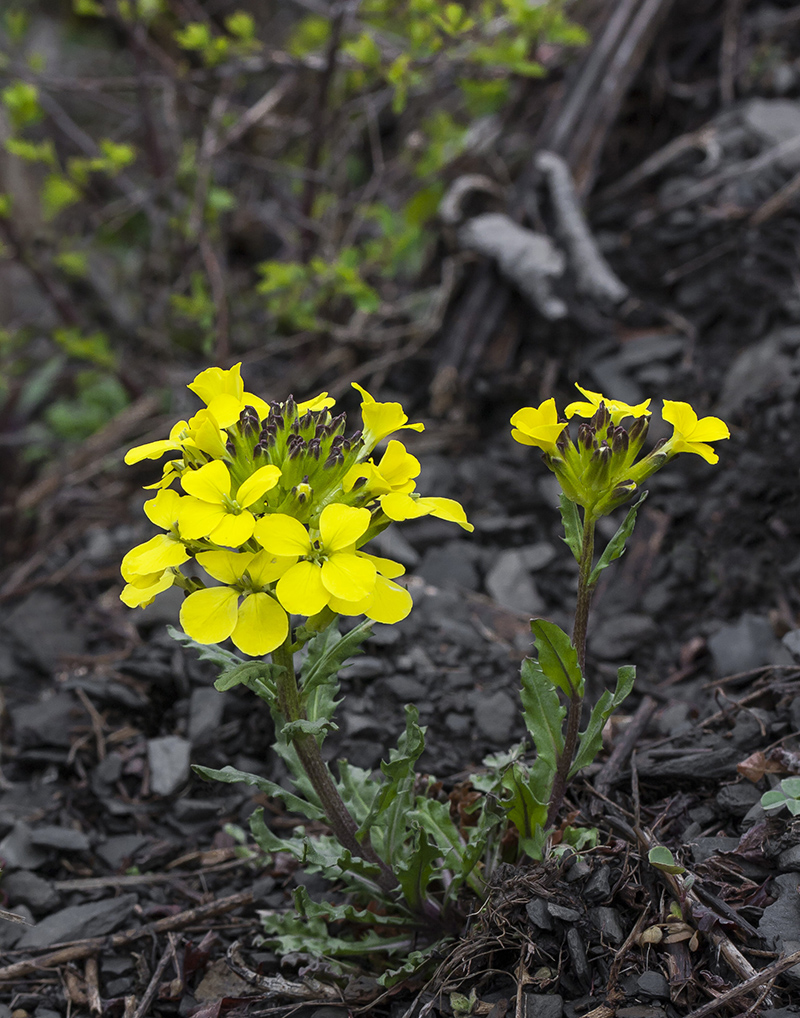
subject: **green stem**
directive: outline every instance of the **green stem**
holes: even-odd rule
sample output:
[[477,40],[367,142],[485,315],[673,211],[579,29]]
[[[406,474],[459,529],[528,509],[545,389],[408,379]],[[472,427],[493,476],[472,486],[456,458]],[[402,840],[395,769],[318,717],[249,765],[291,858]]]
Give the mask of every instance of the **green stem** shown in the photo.
[[[575,617],[572,642],[577,652],[578,661],[582,674],[585,668],[586,640],[589,612],[594,586],[590,584],[594,552],[594,540],[596,520],[589,509],[584,509],[583,528]],[[546,825],[549,829],[553,826],[560,811],[566,791],[568,776],[576,750],[584,696],[582,688],[573,690],[568,704],[566,729],[563,750],[559,756],[550,797]]]
[[[338,841],[354,855],[381,867],[376,881],[383,891],[388,892],[397,887],[398,881],[392,870],[376,853],[367,833],[360,842],[357,837],[358,825],[343,800],[323,759],[315,737],[307,733],[297,733],[291,740],[300,761],[319,798],[328,823]],[[278,706],[287,722],[301,720],[304,716],[293,662],[291,633],[286,642],[272,653],[273,662],[283,667],[276,681]]]

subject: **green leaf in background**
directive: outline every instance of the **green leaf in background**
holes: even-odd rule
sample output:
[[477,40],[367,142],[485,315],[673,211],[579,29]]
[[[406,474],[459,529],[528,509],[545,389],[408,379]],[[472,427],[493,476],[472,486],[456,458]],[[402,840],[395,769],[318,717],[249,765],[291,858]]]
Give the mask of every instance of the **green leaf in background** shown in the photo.
[[541,619],[533,619],[530,625],[535,638],[539,666],[549,680],[569,698],[583,695],[584,681],[578,661],[577,652],[568,635],[555,624]]
[[633,689],[636,671],[633,666],[624,666],[619,669],[616,687],[613,694],[608,690],[604,691],[592,710],[586,730],[580,736],[577,752],[567,777],[571,778],[583,768],[593,761],[602,746],[602,730],[609,717],[621,704]]
[[325,820],[324,810],[317,804],[303,799],[274,782],[261,776],[242,771],[229,765],[221,769],[215,769],[193,764],[193,771],[206,780],[213,780],[229,784],[240,783],[256,788],[270,797],[278,799],[289,810],[300,814],[311,820]]
[[631,507],[626,515],[625,519],[607,545],[592,572],[589,581],[589,586],[593,587],[596,583],[601,572],[624,553],[627,540],[631,535],[635,525],[638,509],[647,497],[649,493],[645,490],[635,504]]
[[648,860],[653,867],[667,873],[674,874],[680,874],[685,872],[685,868],[676,862],[672,853],[666,846],[656,846],[648,851]]

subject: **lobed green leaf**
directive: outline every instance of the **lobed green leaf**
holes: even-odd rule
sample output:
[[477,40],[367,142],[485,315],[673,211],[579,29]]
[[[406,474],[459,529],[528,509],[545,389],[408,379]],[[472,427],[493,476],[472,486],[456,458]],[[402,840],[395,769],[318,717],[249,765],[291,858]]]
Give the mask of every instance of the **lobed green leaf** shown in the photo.
[[584,681],[578,661],[577,651],[566,633],[554,623],[539,619],[533,619],[530,624],[535,640],[539,665],[545,676],[569,698],[583,695]]
[[639,499],[629,510],[623,522],[607,545],[590,575],[589,582],[590,589],[596,584],[602,571],[609,566],[611,562],[617,559],[624,553],[627,540],[632,534],[635,524],[638,510],[648,495],[648,491],[643,491]]

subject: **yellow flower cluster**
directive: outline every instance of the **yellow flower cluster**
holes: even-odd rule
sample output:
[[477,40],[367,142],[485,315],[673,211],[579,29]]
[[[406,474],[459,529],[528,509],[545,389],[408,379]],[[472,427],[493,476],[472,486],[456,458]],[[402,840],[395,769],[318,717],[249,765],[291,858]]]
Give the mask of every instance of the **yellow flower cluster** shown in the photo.
[[[538,407],[524,407],[511,418],[513,438],[520,443],[542,449],[544,462],[556,475],[567,498],[597,515],[605,515],[629,499],[644,480],[681,452],[695,453],[713,465],[720,459],[710,443],[731,437],[729,429],[721,419],[710,416],[700,419],[688,403],[663,400],[662,418],[673,427],[673,434],[656,445],[650,453],[637,461],[648,431],[650,398],[641,404],[631,405],[575,385],[585,398],[565,407],[566,418],[588,418],[589,422],[580,424],[575,442],[570,440],[568,429],[569,420],[560,419],[554,399],[547,400]],[[636,418],[628,428],[623,427],[620,422],[629,417]]]
[[[330,413],[335,401],[325,393],[305,402],[268,403],[244,389],[240,363],[230,369],[210,368],[200,373],[188,387],[207,405],[188,421],[177,422],[166,439],[131,448],[124,459],[128,465],[176,453],[164,466],[161,479],[150,487],[158,491],[143,507],[150,520],[165,531],[126,553],[120,570],[126,583],[120,598],[130,607],[148,605],[157,594],[176,584],[187,592],[180,619],[187,634],[202,644],[220,643],[229,637],[243,653],[253,656],[268,654],[285,642],[289,633],[289,615],[317,616],[320,612],[366,616],[378,622],[393,623],[405,617],[412,607],[410,594],[394,581],[405,572],[401,565],[361,549],[392,522],[432,515],[472,529],[460,504],[448,498],[421,497],[414,489],[421,465],[396,438],[391,439],[377,463],[371,456],[377,444],[400,429],[423,430],[423,424],[410,424],[400,403],[381,403],[353,382],[361,396],[362,430],[346,438],[346,417]],[[206,576],[188,575],[180,568],[193,559]],[[178,481],[183,495],[171,487]]]

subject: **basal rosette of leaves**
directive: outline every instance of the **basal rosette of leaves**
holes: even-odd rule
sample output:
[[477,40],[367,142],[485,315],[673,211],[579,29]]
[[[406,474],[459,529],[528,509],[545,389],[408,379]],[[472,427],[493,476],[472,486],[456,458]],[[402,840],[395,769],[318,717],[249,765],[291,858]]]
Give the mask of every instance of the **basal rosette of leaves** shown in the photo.
[[423,424],[410,424],[400,403],[380,403],[359,385],[363,426],[348,437],[346,415],[331,413],[335,401],[325,393],[299,404],[292,399],[270,404],[244,389],[239,363],[230,369],[211,368],[200,373],[188,387],[207,405],[187,421],[177,422],[168,438],[134,448],[125,456],[128,464],[176,453],[164,466],[155,497],[144,504],[145,514],[165,532],[128,551],[121,566],[126,585],[120,597],[128,606],[147,605],[161,592],[176,584],[187,592],[180,618],[186,633],[200,644],[217,644],[229,638],[245,655],[263,656],[282,646],[289,632],[289,615],[306,616],[314,629],[335,615],[366,616],[376,622],[393,623],[405,618],[412,606],[410,594],[395,581],[405,571],[400,564],[361,549],[392,522],[427,515],[439,516],[472,531],[462,507],[450,498],[422,497],[414,490],[420,462],[394,437],[378,460],[371,456],[378,442],[404,429],[422,430]]

